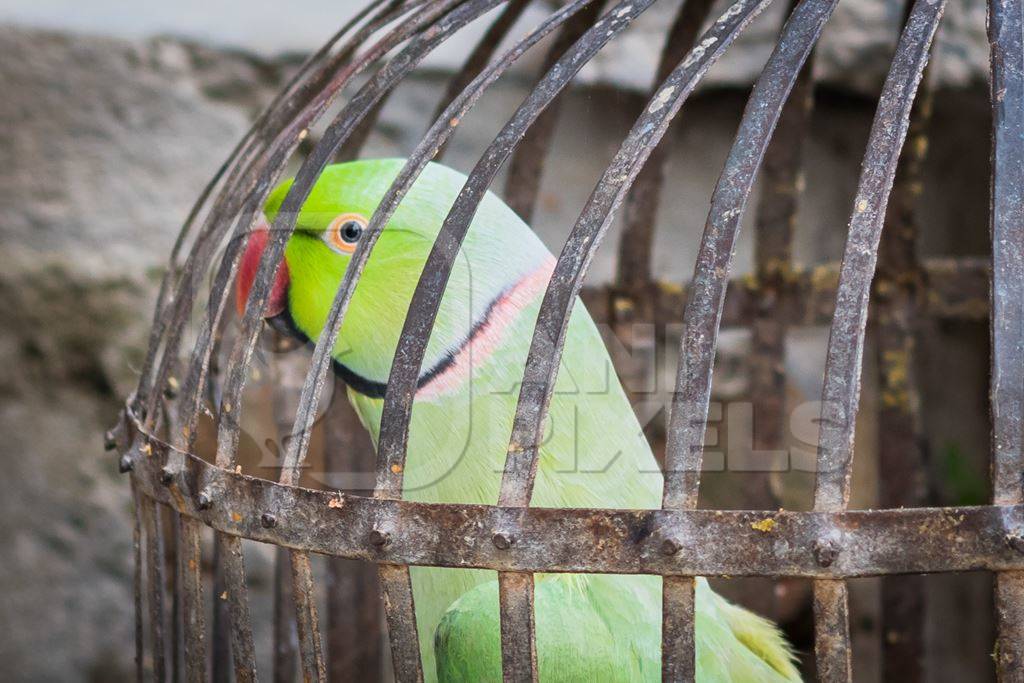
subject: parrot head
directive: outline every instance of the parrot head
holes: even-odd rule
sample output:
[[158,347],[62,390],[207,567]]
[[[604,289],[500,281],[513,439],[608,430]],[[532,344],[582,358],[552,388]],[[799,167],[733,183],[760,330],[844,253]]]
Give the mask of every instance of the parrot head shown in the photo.
[[[412,295],[443,221],[464,183],[466,176],[433,162],[425,168],[385,226],[358,281],[332,353],[335,369],[353,389],[377,399],[382,395]],[[405,163],[402,159],[359,160],[326,167],[296,219],[263,314],[269,325],[310,342],[319,337],[349,262],[377,206]],[[489,192],[480,204],[448,281],[421,370],[421,387],[459,360],[460,353],[486,333],[493,336],[538,288],[542,292],[554,259],[530,228],[499,199]],[[293,180],[286,180],[269,195],[257,228],[250,234],[240,262],[235,292],[238,312],[243,313],[273,223]]]

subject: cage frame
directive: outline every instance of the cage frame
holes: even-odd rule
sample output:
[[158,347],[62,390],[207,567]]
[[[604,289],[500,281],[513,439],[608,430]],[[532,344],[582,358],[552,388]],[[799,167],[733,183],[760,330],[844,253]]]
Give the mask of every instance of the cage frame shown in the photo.
[[[529,219],[561,93],[584,65],[655,0],[573,0],[555,8],[542,24],[496,57],[497,47],[529,2],[525,0],[375,0],[309,59],[250,129],[198,199],[173,250],[160,291],[139,386],[106,441],[131,477],[134,506],[136,676],[142,681],[147,649],[157,681],[182,660],[187,681],[207,677],[207,645],[200,536],[203,526],[215,530],[218,579],[225,588],[226,622],[213,631],[214,669],[230,654],[237,680],[257,680],[241,541],[246,538],[287,548],[304,678],[324,681],[327,672],[309,553],[363,560],[378,565],[397,681],[423,680],[408,566],[424,564],[492,569],[499,574],[503,673],[506,681],[537,680],[533,572],[643,573],[663,576],[663,680],[694,681],[693,582],[696,576],[804,577],[813,579],[816,663],[822,681],[852,681],[847,578],[974,570],[995,571],[996,667],[1000,681],[1024,680],[1024,454],[1024,20],[1021,0],[989,0],[992,115],[991,259],[916,261],[911,207],[929,112],[927,87],[917,96],[945,0],[914,0],[909,6],[871,129],[841,264],[797,271],[789,260],[799,181],[799,148],[810,112],[812,51],[838,0],[795,1],[774,50],[753,88],[711,204],[693,278],[684,289],[661,286],[650,271],[654,206],[664,180],[662,138],[705,72],[771,0],[737,0],[704,31],[709,0],[683,2],[640,115],[590,196],[559,255],[532,339],[497,506],[417,503],[401,500],[405,449],[418,372],[448,272],[478,204],[503,164],[510,163],[506,201]],[[267,296],[296,214],[323,167],[335,156],[355,157],[388,94],[431,50],[464,26],[503,7],[450,86],[433,122],[371,220],[349,266],[305,379],[278,483],[236,472],[240,403]],[[541,78],[475,166],[447,218],[424,270],[442,275],[417,284],[386,391],[373,497],[297,487],[333,345],[352,291],[383,226],[426,162],[443,154],[444,146],[475,102],[523,53],[555,34]],[[882,311],[879,334],[887,348],[908,350],[916,317],[991,320],[992,504],[972,507],[920,508],[912,493],[887,492],[883,510],[848,510],[853,446],[869,301]],[[685,321],[668,433],[663,504],[660,510],[548,509],[529,507],[539,441],[570,313],[578,295],[622,328],[635,321]],[[786,329],[814,323],[830,325],[814,503],[811,511],[732,511],[696,509],[717,333],[723,324],[754,329],[754,362],[768,367],[780,358]],[[215,463],[192,453],[243,240],[231,239],[225,256],[214,265],[215,245],[251,230],[265,197],[314,123],[363,72],[368,74],[304,159],[275,223],[224,371]],[[908,472],[921,465],[913,447],[919,416],[912,384],[883,419],[894,445],[880,449],[883,462]],[[757,174],[773,178],[757,206],[758,247],[753,281],[729,279],[732,249]],[[618,210],[626,215],[615,284],[584,288],[585,271]],[[178,354],[202,276],[212,265],[216,274],[188,366],[178,368]],[[165,633],[165,549],[158,531],[165,509],[176,523],[171,632]],[[779,378],[763,373],[753,386],[755,408],[779,413]],[[912,676],[913,664],[895,655],[885,663]],[[880,368],[881,384],[894,381]]]

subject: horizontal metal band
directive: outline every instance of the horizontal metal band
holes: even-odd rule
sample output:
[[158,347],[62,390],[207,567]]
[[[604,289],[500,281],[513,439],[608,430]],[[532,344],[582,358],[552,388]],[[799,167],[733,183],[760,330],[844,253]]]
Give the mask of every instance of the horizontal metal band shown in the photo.
[[[221,469],[194,456],[185,457],[185,468],[164,485],[160,471],[168,446],[139,434],[129,453],[139,491],[223,533],[295,549],[380,563],[482,568],[519,572],[561,572],[723,576],[782,576],[840,578],[905,573],[1024,569],[1024,505],[848,511],[835,513],[782,511],[553,509],[419,503],[361,497],[287,486]],[[210,496],[201,510],[195,499],[201,489]]]
[[[984,321],[988,318],[990,275],[989,260],[982,258],[965,258],[953,259],[936,258],[924,260],[921,273],[904,275],[919,282],[920,308],[922,315],[937,319]],[[839,263],[828,263],[804,269],[788,270],[780,274],[778,288],[772,295],[782,300],[778,312],[780,321],[792,326],[826,326],[830,324],[834,313],[839,274]],[[635,308],[631,312],[631,321],[664,324],[679,323],[686,300],[686,288],[672,282],[661,281],[649,283],[638,291],[621,291],[609,286],[585,286],[580,295],[596,320],[611,320],[617,303],[633,301]],[[763,293],[755,277],[751,275],[734,278],[729,282],[722,322],[722,327],[741,327],[750,323],[761,304]],[[880,274],[877,278],[880,297],[886,290],[885,275]],[[895,289],[898,283],[891,283],[890,289]]]

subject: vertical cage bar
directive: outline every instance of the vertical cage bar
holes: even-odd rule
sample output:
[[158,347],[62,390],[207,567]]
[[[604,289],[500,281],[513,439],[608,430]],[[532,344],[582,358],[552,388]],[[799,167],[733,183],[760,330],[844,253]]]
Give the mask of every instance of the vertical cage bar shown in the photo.
[[[555,97],[540,113],[512,154],[508,166],[504,197],[507,205],[511,208],[527,223],[532,222],[546,158],[550,150],[552,140],[564,97]],[[545,74],[594,24],[607,0],[594,0],[590,5],[569,20],[552,43],[540,70]]]
[[663,582],[662,643],[662,682],[695,682],[696,670],[695,647],[695,579],[689,576],[665,576]]
[[[638,174],[627,196],[623,209],[623,230],[618,251],[616,278],[617,285],[636,298],[652,283],[652,255],[654,231],[672,138],[666,137],[655,146],[645,164]],[[683,0],[671,27],[668,32],[648,99],[653,98],[664,81],[692,48],[712,7],[712,0]]]
[[[278,547],[274,554],[273,669],[274,680],[281,683],[293,680],[299,665],[299,641],[296,621],[298,613],[293,582],[291,551]],[[279,455],[283,454],[289,442],[294,439],[292,423],[295,405],[303,379],[303,373],[295,355],[287,355],[295,349],[293,343],[282,334],[274,330],[269,332],[269,344],[274,354],[274,361],[268,369],[273,385],[271,404],[276,430]]]
[[224,577],[224,569],[222,556],[224,551],[220,534],[214,533],[213,546],[213,558],[214,570],[212,594],[213,598],[213,606],[211,635],[211,658],[212,662],[211,675],[213,683],[229,683],[231,676],[230,616],[227,601],[227,589]]
[[[327,598],[327,659],[328,679],[334,681],[364,680],[369,682],[382,680],[382,649],[383,627],[380,610],[380,590],[377,568],[369,563],[330,556],[328,560]],[[339,381],[335,386],[333,402],[327,415],[324,454],[327,475],[337,477],[364,472],[375,462],[372,447],[354,410],[348,402],[344,386]],[[338,481],[339,488],[347,488],[345,481]]]
[[177,515],[178,524],[179,554],[178,560],[180,583],[175,589],[180,592],[182,625],[184,637],[184,659],[186,679],[191,683],[207,680],[206,641],[204,610],[202,598],[202,565],[200,532],[202,524],[194,518],[184,515]]
[[[837,511],[845,509],[849,499],[855,429],[869,297],[886,210],[918,85],[928,60],[929,49],[944,8],[943,0],[916,0],[905,25],[881,95],[869,139],[856,194],[841,270],[826,360],[814,501],[816,510]],[[816,660],[821,681],[852,681],[849,634],[847,589],[844,581],[820,579],[814,583],[815,609]]]
[[[993,500],[997,505],[1017,504],[1023,501],[1021,472],[1024,467],[1022,444],[1024,437],[1024,298],[1024,34],[1024,9],[1020,0],[990,0],[988,15],[993,123],[991,219],[992,256],[991,363],[991,400],[993,421],[992,462]],[[998,679],[1002,682],[1023,680],[1024,674],[1024,572],[997,573],[995,592],[997,636],[995,651]],[[1007,533],[1021,535],[1020,529],[1008,529]]]
[[[619,368],[621,377],[639,379],[636,373],[648,371],[645,363],[657,358],[656,336],[643,326],[635,325],[638,317],[644,320],[654,319],[653,309],[656,298],[650,295],[653,285],[652,262],[653,240],[659,204],[671,143],[670,128],[665,137],[655,145],[629,190],[623,206],[623,226],[616,262],[616,292],[609,308],[609,318],[616,336],[630,352],[628,366]],[[692,48],[711,10],[712,0],[684,0],[667,34],[648,99],[655,97],[662,83]],[[642,361],[637,365],[638,352]],[[625,385],[629,392],[629,381]]]
[[299,644],[300,660],[304,681],[326,681],[326,668],[324,662],[316,602],[315,587],[309,555],[304,552],[293,551],[289,554],[292,572],[292,584],[297,618],[296,622]]
[[[751,321],[750,398],[753,410],[752,450],[756,453],[786,449],[786,390],[785,357],[788,328],[783,312],[793,299],[793,289],[789,285],[793,271],[792,255],[799,200],[803,185],[802,156],[804,143],[807,136],[814,102],[813,52],[804,65],[783,108],[773,137],[765,153],[754,226],[756,283],[759,299]],[[745,473],[745,501],[754,509],[776,509],[779,501],[771,487],[771,472],[759,462],[750,462],[750,471]]]
[[148,608],[151,650],[154,680],[158,683],[163,683],[167,677],[166,645],[165,639],[164,588],[164,556],[163,539],[160,530],[160,512],[158,503],[149,498],[144,498],[142,502],[143,523],[146,537]]
[[815,644],[817,668],[817,680],[823,683],[849,683],[852,679],[852,671],[848,605],[848,591],[846,582],[842,580],[820,579],[814,581],[813,605],[815,629]]
[[[467,89],[488,64],[500,45],[514,25],[522,15],[531,0],[510,0],[506,6],[484,34],[459,71],[449,80],[446,90],[430,120],[434,121],[438,120],[462,92]],[[435,161],[440,161],[444,155],[447,148],[447,141],[438,147],[434,157]]]
[[388,626],[388,630],[396,681],[400,683],[423,683],[423,671],[415,615],[415,609],[409,567],[402,565],[380,564],[379,574]]
[[[795,6],[766,65],[754,87],[724,169],[713,195],[684,314],[685,330],[681,344],[674,396],[668,425],[663,508],[694,509],[697,505],[713,363],[733,248],[746,202],[772,135],[796,81],[836,3],[804,1]],[[689,680],[695,675],[695,654],[693,578],[681,577],[663,582],[663,680]]]
[[226,599],[228,610],[230,629],[230,648],[235,680],[245,683],[250,683],[257,680],[254,648],[241,538],[223,534],[221,541],[222,570],[224,574],[224,592],[216,596],[217,603]]
[[277,683],[289,683],[294,680],[298,667],[298,637],[295,618],[296,608],[292,593],[292,583],[290,565],[290,552],[283,548],[277,548],[274,555],[273,604],[273,680]]
[[723,172],[713,194],[691,285],[688,290],[675,393],[669,422],[666,461],[664,508],[696,508],[703,457],[703,448],[715,348],[721,320],[733,249],[746,203],[773,131],[797,78],[836,2],[816,2],[805,0],[797,5],[783,29],[782,34],[750,97]]
[[528,573],[510,572],[499,572],[500,625],[503,679],[504,683],[530,683],[538,680],[538,673],[534,595],[534,576]]
[[[927,477],[919,390],[914,355],[921,318],[919,308],[921,268],[917,255],[918,222],[916,213],[928,140],[927,135],[933,100],[927,67],[911,113],[907,141],[901,154],[880,242],[878,271],[872,289],[877,370],[880,396],[878,455],[881,474],[879,485],[880,505],[884,508],[917,507],[927,504]],[[884,576],[881,581],[882,605],[882,678],[888,680],[915,683],[924,680],[925,583],[922,575]]]
[[184,660],[182,649],[182,643],[185,626],[183,622],[182,606],[183,590],[183,573],[182,563],[183,551],[181,533],[181,515],[173,509],[168,509],[167,513],[170,518],[170,527],[173,551],[173,560],[170,564],[171,570],[168,587],[171,600],[170,631],[170,654],[171,680],[175,683],[180,683],[182,679],[182,667]]
[[133,508],[133,552],[134,558],[133,581],[135,655],[135,671],[137,683],[142,683],[144,679],[144,627],[142,597],[143,592],[142,583],[143,559],[142,546],[143,508],[143,499],[136,482],[135,475],[132,475],[131,485]]

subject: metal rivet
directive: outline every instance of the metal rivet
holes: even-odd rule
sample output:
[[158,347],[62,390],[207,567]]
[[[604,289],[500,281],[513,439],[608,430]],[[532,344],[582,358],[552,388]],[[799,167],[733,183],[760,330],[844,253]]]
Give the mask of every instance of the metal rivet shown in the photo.
[[492,542],[495,547],[501,550],[507,550],[514,544],[514,537],[499,532],[494,534],[492,537]]
[[661,545],[661,552],[668,557],[676,554],[681,550],[681,544],[675,539],[670,538],[664,540]]
[[261,525],[265,528],[274,528],[277,524],[276,516],[272,513],[267,512],[262,514],[260,519]]
[[1008,546],[1018,552],[1024,554],[1024,537],[1016,533],[1012,533],[1005,536],[1005,540]]
[[104,438],[104,448],[106,451],[110,451],[114,450],[117,446],[117,441],[113,429],[105,431]]
[[120,473],[124,474],[129,472],[133,470],[134,463],[131,457],[126,453],[119,458],[118,468]]
[[162,484],[166,486],[172,484],[175,478],[175,472],[170,466],[166,466],[161,469],[160,475],[159,477]]
[[836,542],[829,540],[825,540],[819,539],[813,543],[813,553],[817,563],[822,567],[827,567],[832,565],[839,555],[840,550]]
[[213,503],[212,497],[208,489],[198,492],[196,504],[198,509],[203,510],[207,510],[211,508]]
[[369,540],[371,544],[378,547],[382,547],[390,543],[391,538],[389,533],[376,529],[370,531]]

